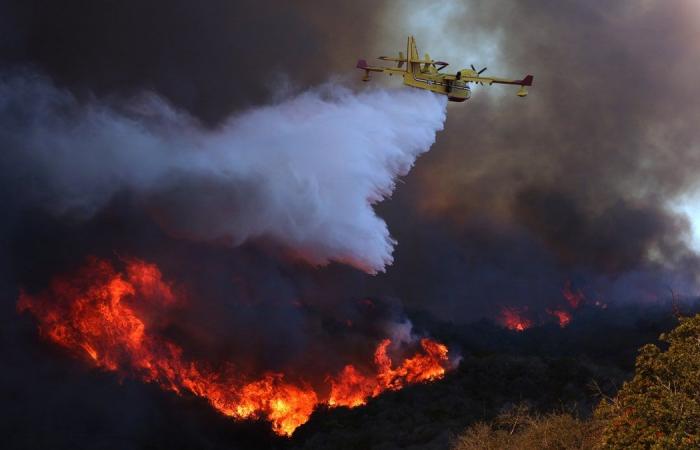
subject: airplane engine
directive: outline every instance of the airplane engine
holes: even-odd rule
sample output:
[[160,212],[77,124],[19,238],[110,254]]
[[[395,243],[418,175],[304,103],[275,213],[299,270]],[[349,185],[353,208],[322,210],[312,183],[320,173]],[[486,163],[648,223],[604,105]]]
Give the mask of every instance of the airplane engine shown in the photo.
[[465,82],[459,80],[459,78],[451,83],[447,91],[448,95],[448,100],[455,102],[461,102],[465,101],[470,98],[471,94],[471,90]]

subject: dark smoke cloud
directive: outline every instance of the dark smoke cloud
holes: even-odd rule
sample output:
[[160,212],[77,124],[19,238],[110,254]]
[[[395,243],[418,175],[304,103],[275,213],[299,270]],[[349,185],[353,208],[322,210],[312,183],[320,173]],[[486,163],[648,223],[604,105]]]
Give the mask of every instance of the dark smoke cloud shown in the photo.
[[[621,294],[615,283],[628,289],[625,298],[641,297],[651,284],[659,297],[669,285],[688,294],[695,293],[698,258],[688,246],[690,230],[688,221],[669,207],[676,197],[697,185],[700,103],[694,66],[700,61],[700,48],[693,37],[700,22],[700,12],[695,2],[623,2],[555,1],[520,2],[505,0],[490,2],[442,2],[430,11],[437,18],[441,9],[452,13],[439,27],[420,29],[419,50],[441,59],[441,45],[450,55],[461,52],[467,62],[489,67],[489,74],[519,77],[531,72],[536,78],[530,96],[522,102],[511,90],[498,86],[476,89],[469,103],[450,107],[446,129],[431,152],[422,159],[393,203],[385,205],[383,211],[400,242],[412,250],[398,250],[396,272],[416,274],[424,270],[423,257],[433,248],[442,254],[429,259],[445,261],[420,283],[433,287],[421,292],[403,290],[411,304],[421,305],[434,300],[438,309],[451,304],[454,312],[480,310],[496,296],[501,303],[543,303],[554,301],[567,277],[591,286],[607,278],[609,293]],[[397,2],[394,27],[413,11],[428,8],[420,3],[409,7]],[[484,43],[490,39],[495,51],[472,47],[472,43]],[[414,225],[406,224],[406,207],[415,211]],[[444,224],[431,232],[412,232],[434,223]],[[422,242],[406,244],[406,239],[426,239]],[[442,306],[439,297],[455,299]],[[640,285],[628,283],[634,277]]]
[[236,109],[256,105],[286,93],[291,85],[305,88],[327,80],[329,75],[353,66],[356,49],[366,47],[374,23],[372,18],[382,3],[364,0],[345,4],[320,1],[285,2],[277,0],[263,3],[252,0],[212,0],[202,3],[181,0],[111,1],[97,2],[74,0],[59,3],[39,0],[22,1],[4,0],[0,5],[0,15],[3,26],[0,32],[0,61],[7,63],[24,63],[36,66],[60,84],[84,95],[121,96],[152,90],[163,96],[178,107],[186,109],[207,123],[216,123]]
[[[532,71],[537,81],[526,101],[503,95],[491,95],[500,88],[478,89],[469,103],[452,107],[445,132],[440,135],[435,151],[422,158],[392,202],[380,207],[399,243],[396,265],[386,278],[370,280],[373,291],[392,292],[415,307],[452,311],[454,318],[493,314],[493,303],[555,301],[566,278],[596,286],[599,280],[617,280],[616,294],[630,280],[677,280],[679,289],[691,289],[697,262],[686,246],[687,224],[667,209],[668,201],[691,185],[698,162],[692,150],[696,142],[693,126],[698,118],[693,65],[700,58],[691,38],[696,13],[692,2],[680,2],[672,8],[648,2],[566,2],[542,1],[526,4],[503,0],[495,2],[442,2],[466,7],[443,10],[459,13],[442,24],[438,10],[433,10],[434,29],[445,39],[437,42],[449,52],[482,55],[491,73],[518,76]],[[292,7],[277,2],[261,11],[251,2],[208,2],[204,7],[186,2],[142,2],[138,4],[74,2],[59,5],[37,2],[4,2],[2,56],[4,62],[32,64],[72,91],[114,101],[149,88],[210,124],[219,123],[230,111],[250,106],[275,96],[285,79],[302,87],[325,79],[330,71],[343,73],[357,56],[365,56],[376,47],[388,52],[404,43],[374,38],[379,30],[406,31],[404,18],[425,9],[396,3],[406,15],[391,15],[398,6],[365,2],[341,5],[305,1]],[[419,34],[419,49],[439,58],[442,49],[422,46]],[[490,60],[486,48],[492,34],[498,50]]]
[[579,264],[599,268],[602,272],[613,274],[637,268],[650,258],[648,252],[655,251],[657,256],[665,260],[681,257],[687,250],[678,237],[687,232],[687,222],[653,203],[636,205],[622,199],[596,214],[581,209],[581,205],[562,192],[532,189],[520,191],[514,200],[515,219],[521,223],[542,240],[545,245],[564,263]]
[[[379,289],[367,287],[365,274],[338,263],[319,270],[289,257],[289,247],[261,234],[234,248],[222,246],[214,239],[190,239],[195,232],[209,234],[214,229],[201,224],[225,213],[217,206],[226,202],[241,207],[239,222],[265,213],[265,204],[285,209],[294,205],[283,197],[297,192],[275,177],[282,190],[262,188],[263,172],[280,170],[282,164],[262,165],[222,191],[221,180],[191,172],[195,164],[166,167],[185,145],[206,136],[220,136],[231,114],[251,114],[262,105],[283,106],[291,91],[303,91],[353,67],[356,46],[367,47],[378,2],[333,5],[328,2],[268,3],[214,1],[199,5],[189,2],[64,2],[1,2],[0,59],[3,63],[0,134],[4,219],[1,224],[2,360],[11,363],[0,384],[8,405],[38,405],[13,409],[20,415],[4,421],[10,447],[103,448],[219,448],[225,441],[229,448],[270,448],[269,428],[220,422],[205,403],[172,405],[173,397],[87,370],[38,337],[33,319],[14,310],[20,288],[33,293],[43,291],[54,276],[75,272],[90,254],[119,264],[125,258],[136,257],[159,264],[166,279],[175,281],[188,306],[170,311],[158,333],[182,346],[187,354],[217,364],[229,361],[250,375],[276,369],[326,388],[325,374],[335,373],[352,359],[371,363],[375,344],[388,335],[406,340],[411,328],[400,302]],[[370,97],[338,99],[337,93],[315,91],[304,98],[312,103],[334,101],[336,113],[353,104],[373,117],[363,122],[377,128],[366,133],[351,124],[362,117],[351,114],[340,118],[345,132],[356,133],[363,142],[383,137],[384,156],[367,145],[353,147],[369,165],[344,165],[342,149],[334,144],[328,125],[316,127],[329,140],[326,153],[309,157],[312,167],[324,160],[334,162],[337,172],[320,170],[343,195],[359,192],[356,185],[339,186],[343,175],[368,172],[375,163],[384,164],[395,174],[408,170],[419,149],[409,159],[401,158],[403,138],[418,132],[425,151],[433,138],[414,125],[428,104],[435,104],[436,130],[444,117],[444,103],[417,91],[399,91],[408,104],[388,100],[376,107]],[[365,206],[382,247],[365,269],[378,270],[391,259],[389,231],[368,205],[394,188],[388,172],[366,182],[356,199]],[[359,229],[352,224],[362,216],[350,202],[319,202],[343,210],[325,216],[333,221],[346,216],[350,235]],[[406,117],[404,131],[383,124],[375,115],[384,109],[386,118]],[[270,137],[270,129],[287,123],[257,121],[255,135]],[[348,235],[330,238],[329,245],[348,246]],[[154,173],[159,173],[156,189],[141,190]],[[296,218],[306,221],[325,208],[312,208]],[[298,231],[316,240],[321,231],[301,227]],[[258,224],[278,225],[279,220],[263,216]],[[365,234],[355,241],[365,246],[374,239]],[[131,409],[144,413],[122,421]],[[302,196],[305,200],[322,199],[323,195]]]
[[[101,436],[121,427],[130,441],[111,447],[175,446],[159,438],[173,432],[171,423],[192,424],[192,418],[161,417],[164,401],[134,385],[104,393],[115,381],[60,364],[68,359],[41,343],[29,316],[17,317],[14,308],[19,286],[39,292],[55,274],[72,271],[91,253],[118,262],[121,254],[158,262],[166,276],[183,282],[193,308],[174,314],[163,332],[190,352],[211,361],[248,360],[252,371],[265,367],[300,372],[311,366],[333,371],[354,354],[369,355],[376,340],[407,317],[400,303],[458,322],[497,314],[501,305],[547,306],[562,301],[561,289],[568,279],[589,296],[610,301],[662,300],[671,288],[694,293],[697,258],[687,247],[688,224],[668,209],[668,202],[694,185],[700,162],[696,129],[700,114],[696,69],[700,64],[700,51],[695,35],[700,13],[692,0],[674,2],[620,1],[469,1],[444,23],[439,20],[442,4],[422,19],[441,39],[418,38],[419,49],[441,59],[441,47],[501,76],[536,75],[531,95],[523,102],[506,88],[476,89],[470,102],[450,107],[448,122],[433,151],[424,156],[391,201],[377,208],[398,244],[389,273],[373,278],[339,264],[316,270],[289,261],[275,243],[261,237],[234,249],[180,239],[164,232],[156,214],[126,190],[111,192],[90,219],[57,218],[24,201],[43,174],[17,171],[17,152],[0,152],[5,220],[0,222],[2,290],[2,360],[8,362],[2,389],[11,406],[44,403],[50,414],[24,407],[9,425],[23,425],[13,442],[56,434],[56,440],[37,440],[37,446],[76,448],[76,440],[61,433],[66,424],[83,423],[99,412],[105,415],[67,434]],[[0,61],[6,67],[30,67],[76,95],[75,105],[64,108],[67,116],[89,104],[110,105],[110,112],[129,108],[135,95],[151,91],[215,130],[233,112],[253,108],[349,72],[357,57],[370,57],[372,49],[402,49],[407,22],[384,2],[271,2],[235,1],[54,2],[0,1]],[[217,446],[208,429],[193,425],[179,445],[195,447]],[[4,130],[24,129],[34,119],[18,110],[2,117]],[[161,206],[184,198],[172,186],[149,197]],[[112,414],[89,400],[72,400],[81,389],[105,404],[119,403]],[[156,424],[151,432],[135,421],[120,422],[133,410],[144,411],[143,422]],[[419,10],[414,2],[399,2],[399,9],[409,15]],[[402,38],[395,41],[377,33],[388,28]],[[483,50],[492,35],[499,52]],[[2,141],[10,145],[13,133],[4,133]]]

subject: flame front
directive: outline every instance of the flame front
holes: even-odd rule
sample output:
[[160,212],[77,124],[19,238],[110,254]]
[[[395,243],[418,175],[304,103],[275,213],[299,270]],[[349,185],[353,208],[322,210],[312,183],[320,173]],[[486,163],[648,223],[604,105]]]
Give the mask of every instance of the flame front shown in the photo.
[[384,339],[378,346],[375,352],[375,360],[376,372],[370,375],[361,374],[353,365],[347,365],[339,375],[331,380],[331,394],[328,402],[329,406],[345,406],[352,407],[363,405],[368,398],[376,396],[386,390],[398,390],[410,383],[436,380],[443,377],[448,360],[448,350],[446,346],[429,339],[423,338],[420,342],[423,352],[406,359],[397,367],[393,368],[392,361],[387,352],[388,348],[391,344],[391,339]]
[[157,266],[137,260],[127,260],[125,274],[118,273],[109,262],[92,258],[74,277],[55,279],[47,292],[35,296],[21,292],[17,307],[19,311],[29,311],[38,319],[40,333],[101,369],[135,377],[179,394],[186,390],[205,399],[222,414],[238,419],[263,417],[270,421],[275,433],[290,436],[298,426],[306,422],[317,405],[324,402],[331,406],[356,407],[387,389],[399,389],[407,384],[438,379],[444,376],[448,361],[448,347],[429,339],[420,340],[421,349],[394,367],[388,352],[391,342],[388,338],[380,342],[375,352],[373,371],[363,373],[350,364],[335,376],[326,376],[332,386],[329,398],[323,402],[315,389],[307,383],[286,381],[284,374],[269,372],[253,379],[237,372],[231,363],[213,371],[206,362],[186,360],[180,347],[152,332],[146,315],[140,311],[168,307],[178,301],[172,286],[164,281]]

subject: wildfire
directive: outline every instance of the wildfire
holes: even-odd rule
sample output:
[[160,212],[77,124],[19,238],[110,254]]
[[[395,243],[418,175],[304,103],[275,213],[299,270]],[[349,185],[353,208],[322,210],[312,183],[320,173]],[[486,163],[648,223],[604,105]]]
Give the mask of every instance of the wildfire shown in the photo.
[[397,368],[392,368],[392,361],[388,355],[387,350],[391,343],[391,339],[384,339],[376,349],[374,360],[377,372],[368,376],[362,374],[352,365],[347,365],[337,377],[331,379],[331,392],[328,404],[332,406],[345,406],[352,407],[363,405],[369,397],[373,397],[388,389],[395,390],[402,388],[407,384],[438,379],[445,375],[445,366],[448,360],[448,347],[426,338],[420,341],[423,352],[406,359]]
[[143,311],[166,307],[176,303],[177,299],[171,285],[164,281],[158,266],[137,260],[127,260],[125,274],[117,272],[109,262],[91,258],[87,265],[78,271],[74,277],[54,279],[47,292],[36,295],[21,293],[17,306],[19,311],[29,311],[38,319],[40,333],[50,340],[68,349],[95,367],[157,384],[164,389],[180,394],[185,390],[206,399],[212,406],[225,415],[238,419],[263,417],[269,420],[276,434],[289,436],[298,427],[307,421],[319,402],[335,406],[355,407],[386,390],[400,389],[407,384],[438,379],[444,376],[448,361],[448,347],[429,339],[421,339],[419,350],[395,366],[388,352],[392,340],[385,339],[377,346],[374,357],[374,369],[362,372],[349,363],[337,376],[327,376],[331,386],[329,398],[323,400],[316,389],[302,381],[290,383],[282,373],[266,373],[253,379],[237,372],[231,363],[216,371],[203,361],[186,360],[180,347],[152,332],[153,325]]
[[524,310],[513,307],[503,307],[501,310],[500,320],[503,326],[511,330],[521,332],[533,326],[533,321],[524,316]]
[[563,295],[566,300],[573,309],[577,309],[582,306],[585,300],[584,294],[578,289],[575,293],[572,289],[572,285],[570,281],[567,281],[562,292]]
[[572,319],[572,314],[562,309],[546,309],[546,312],[557,319],[561,328],[564,328],[569,325]]

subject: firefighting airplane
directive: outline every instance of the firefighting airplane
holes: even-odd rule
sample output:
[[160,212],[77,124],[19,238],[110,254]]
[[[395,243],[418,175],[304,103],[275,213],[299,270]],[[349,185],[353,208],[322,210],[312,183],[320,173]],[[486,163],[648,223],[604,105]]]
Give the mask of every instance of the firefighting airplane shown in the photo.
[[370,81],[370,72],[377,72],[386,73],[390,75],[399,74],[403,77],[403,83],[408,86],[427,90],[447,96],[450,101],[462,102],[470,98],[471,90],[468,83],[474,83],[482,85],[505,84],[521,86],[517,93],[520,98],[528,95],[527,87],[532,86],[534,77],[530,74],[521,80],[514,80],[484,76],[480,76],[486,71],[486,67],[478,72],[472,64],[471,69],[463,69],[452,75],[439,72],[449,65],[446,62],[431,60],[429,55],[425,53],[425,59],[420,59],[414,37],[409,35],[407,45],[407,57],[400,51],[398,58],[382,56],[377,59],[388,61],[397,62],[397,68],[387,67],[369,66],[365,60],[358,60],[356,68],[366,71],[362,81]]

